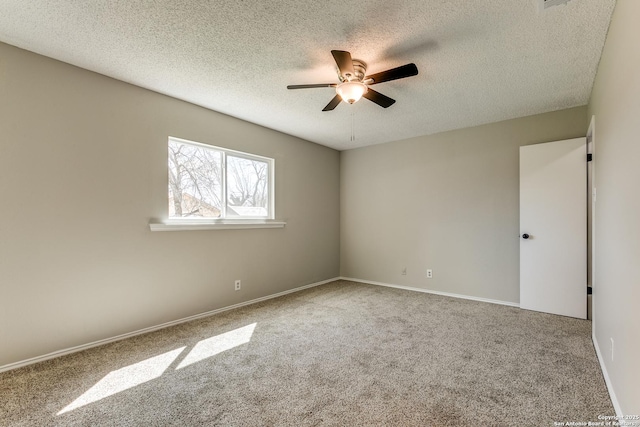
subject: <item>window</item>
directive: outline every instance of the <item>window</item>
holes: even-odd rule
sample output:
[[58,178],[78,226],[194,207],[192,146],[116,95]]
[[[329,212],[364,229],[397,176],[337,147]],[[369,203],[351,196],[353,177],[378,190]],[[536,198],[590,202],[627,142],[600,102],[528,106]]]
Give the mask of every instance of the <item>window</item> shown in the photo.
[[222,221],[227,220],[260,219],[266,220],[274,218],[273,202],[274,198],[273,183],[274,159],[173,138],[168,139],[168,161],[169,183],[168,193],[169,205],[169,219]]

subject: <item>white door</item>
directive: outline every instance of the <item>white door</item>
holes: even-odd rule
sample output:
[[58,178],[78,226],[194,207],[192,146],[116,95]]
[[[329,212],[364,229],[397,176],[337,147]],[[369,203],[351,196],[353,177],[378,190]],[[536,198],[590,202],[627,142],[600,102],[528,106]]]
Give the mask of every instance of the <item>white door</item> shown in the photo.
[[566,140],[520,147],[520,308],[586,319],[587,253],[586,240],[587,236],[586,211],[586,138]]

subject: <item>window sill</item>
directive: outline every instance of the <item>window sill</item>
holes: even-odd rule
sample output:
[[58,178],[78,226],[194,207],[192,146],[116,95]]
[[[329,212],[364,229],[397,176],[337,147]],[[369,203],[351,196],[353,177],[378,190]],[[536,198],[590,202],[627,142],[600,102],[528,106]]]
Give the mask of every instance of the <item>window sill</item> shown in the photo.
[[252,229],[275,228],[284,228],[287,222],[272,220],[226,220],[228,221],[208,222],[169,221],[157,223],[149,223],[150,231],[185,231],[208,230],[237,229]]

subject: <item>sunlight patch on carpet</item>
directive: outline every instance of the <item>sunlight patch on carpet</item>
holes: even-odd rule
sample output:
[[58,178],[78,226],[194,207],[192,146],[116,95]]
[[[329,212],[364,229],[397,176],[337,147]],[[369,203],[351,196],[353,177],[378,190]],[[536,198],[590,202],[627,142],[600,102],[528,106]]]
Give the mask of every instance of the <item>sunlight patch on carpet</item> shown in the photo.
[[134,387],[154,379],[160,377],[164,372],[186,347],[182,347],[175,350],[156,356],[147,359],[111,372],[69,405],[56,414],[60,415]]
[[249,342],[253,334],[256,324],[255,323],[206,339],[199,341],[185,358],[181,362],[176,369],[180,369],[233,348]]

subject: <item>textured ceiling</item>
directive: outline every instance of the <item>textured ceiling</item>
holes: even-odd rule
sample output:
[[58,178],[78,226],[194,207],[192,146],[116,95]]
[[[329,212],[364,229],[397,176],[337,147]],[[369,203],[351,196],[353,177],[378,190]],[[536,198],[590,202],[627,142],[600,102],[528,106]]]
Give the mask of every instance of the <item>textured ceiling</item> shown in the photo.
[[[0,5],[0,41],[280,131],[341,150],[583,105],[588,101],[615,0],[572,0],[567,4],[539,11],[540,0],[416,0],[391,2],[387,0],[335,1],[284,0],[274,1],[242,0],[145,0],[1,0]],[[336,93],[332,88],[286,90],[288,84],[337,82],[336,66],[330,53],[332,49],[351,51],[353,58],[367,62],[369,74],[413,62],[419,67],[419,76],[375,85],[376,90],[397,100],[388,110],[364,99],[353,105],[342,103],[332,112],[321,111]]]

